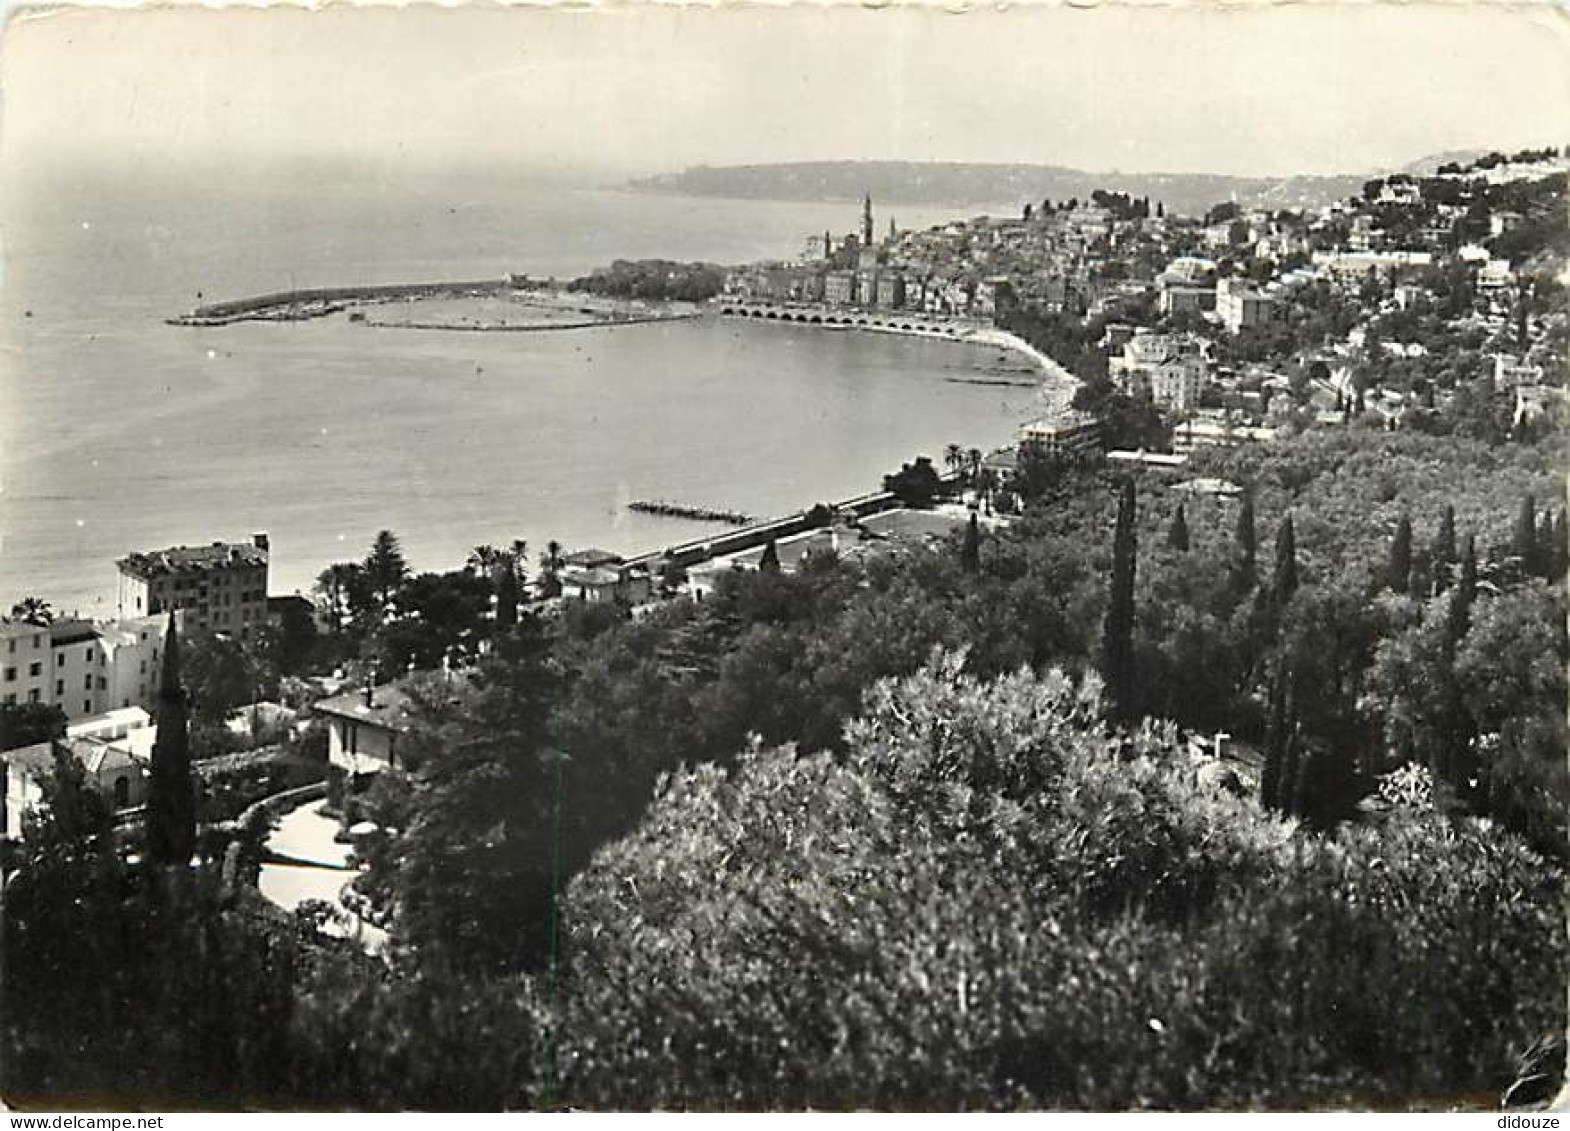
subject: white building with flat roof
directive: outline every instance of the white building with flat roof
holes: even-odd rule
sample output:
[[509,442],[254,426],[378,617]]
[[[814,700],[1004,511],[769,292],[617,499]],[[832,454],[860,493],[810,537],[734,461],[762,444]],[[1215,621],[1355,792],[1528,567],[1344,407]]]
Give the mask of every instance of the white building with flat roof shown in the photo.
[[182,628],[222,633],[243,641],[267,621],[267,596],[270,544],[267,534],[256,534],[250,543],[214,543],[204,546],[175,546],[163,550],[131,554],[117,563],[119,569],[118,608],[120,617],[140,617],[178,609],[183,615]]
[[158,692],[159,667],[165,627],[163,618],[155,616],[100,623],[78,618],[63,619],[45,627],[13,622],[0,622],[0,704],[15,705],[34,703],[56,705],[72,723],[110,710],[150,706]]
[[1027,423],[1019,429],[1018,440],[1022,452],[1053,456],[1091,452],[1099,449],[1100,437],[1099,422],[1092,415],[1070,408],[1054,416]]
[[1146,396],[1159,407],[1172,411],[1189,411],[1198,407],[1199,398],[1208,380],[1208,362],[1205,355],[1205,342],[1191,334],[1138,333],[1123,346],[1122,355],[1109,360],[1109,375],[1120,390],[1130,396]]

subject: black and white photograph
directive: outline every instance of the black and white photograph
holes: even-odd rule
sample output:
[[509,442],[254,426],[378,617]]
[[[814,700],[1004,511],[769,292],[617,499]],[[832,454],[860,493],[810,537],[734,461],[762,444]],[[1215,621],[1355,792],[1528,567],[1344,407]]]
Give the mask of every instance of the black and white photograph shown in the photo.
[[1561,2],[664,4],[11,6],[0,43],[0,1108],[25,1113],[588,1112],[1470,1112],[1519,1129],[1562,1109],[1570,978],[1567,568],[1570,564],[1570,10]]

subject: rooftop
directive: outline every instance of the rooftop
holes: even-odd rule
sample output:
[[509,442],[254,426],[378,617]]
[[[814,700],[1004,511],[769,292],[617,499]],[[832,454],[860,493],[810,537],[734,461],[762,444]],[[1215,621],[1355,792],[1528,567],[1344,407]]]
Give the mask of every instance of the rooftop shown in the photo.
[[613,570],[602,568],[580,568],[565,569],[560,576],[560,581],[564,584],[593,587],[612,587],[620,584],[621,576]]
[[55,622],[50,629],[51,644],[61,646],[97,639],[100,633],[98,626],[90,620],[82,619],[68,619]]
[[207,572],[237,568],[265,567],[269,559],[268,549],[253,543],[231,543],[215,542],[205,546],[178,546],[156,551],[130,554],[117,563],[121,572],[145,579],[174,573]]
[[900,541],[919,542],[932,538],[941,538],[965,526],[969,520],[969,513],[960,508],[949,507],[931,510],[900,509],[869,516],[862,521],[862,525],[871,535]]
[[[816,529],[775,541],[776,551],[782,571],[793,572],[799,568],[803,560],[811,553],[836,552],[844,545],[854,543],[857,539],[853,531],[844,530]],[[759,566],[766,547],[760,546],[728,556],[728,561],[735,566],[754,569]]]
[[68,726],[66,732],[68,737],[93,737],[117,730],[121,732],[150,725],[152,716],[140,705],[115,709],[82,719]]
[[1107,452],[1107,459],[1111,461],[1155,467],[1168,468],[1180,467],[1186,464],[1188,459],[1187,455],[1129,450],[1113,450]]
[[410,693],[408,680],[398,680],[375,688],[371,697],[371,705],[367,706],[365,689],[360,687],[336,696],[318,701],[312,705],[312,711],[317,714],[334,716],[399,732],[407,730],[413,722],[415,701]]
[[1067,409],[1055,416],[1043,418],[1021,425],[1021,432],[1042,433],[1061,432],[1094,426],[1097,422],[1096,418],[1089,413],[1074,409]]
[[0,762],[4,762],[7,766],[36,775],[50,771],[54,765],[53,750],[53,742],[44,742],[0,752]]
[[1241,487],[1234,483],[1214,477],[1202,477],[1184,481],[1173,485],[1172,490],[1192,494],[1229,497],[1241,494]]
[[114,741],[88,737],[68,737],[62,741],[74,759],[90,773],[98,774],[108,767],[134,765],[136,761],[131,751]]
[[592,569],[610,565],[621,564],[624,560],[620,555],[601,549],[592,547],[567,553],[562,556],[562,562],[567,565]]

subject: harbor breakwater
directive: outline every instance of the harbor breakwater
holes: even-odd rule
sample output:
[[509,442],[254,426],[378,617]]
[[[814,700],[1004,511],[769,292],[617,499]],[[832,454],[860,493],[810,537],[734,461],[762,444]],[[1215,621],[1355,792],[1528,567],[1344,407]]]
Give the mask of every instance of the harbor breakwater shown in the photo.
[[188,315],[166,320],[171,324],[197,326],[223,325],[246,320],[289,321],[320,317],[341,311],[353,303],[393,301],[416,298],[493,296],[514,289],[511,279],[384,284],[290,290],[198,306]]

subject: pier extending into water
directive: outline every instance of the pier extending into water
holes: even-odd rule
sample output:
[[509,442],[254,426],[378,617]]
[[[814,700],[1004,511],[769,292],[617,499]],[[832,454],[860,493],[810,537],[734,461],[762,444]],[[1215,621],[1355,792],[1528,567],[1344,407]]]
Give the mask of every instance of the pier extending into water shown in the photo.
[[626,505],[629,510],[665,517],[681,518],[709,522],[723,522],[740,526],[755,521],[754,516],[735,510],[719,509],[662,501],[634,500]]

